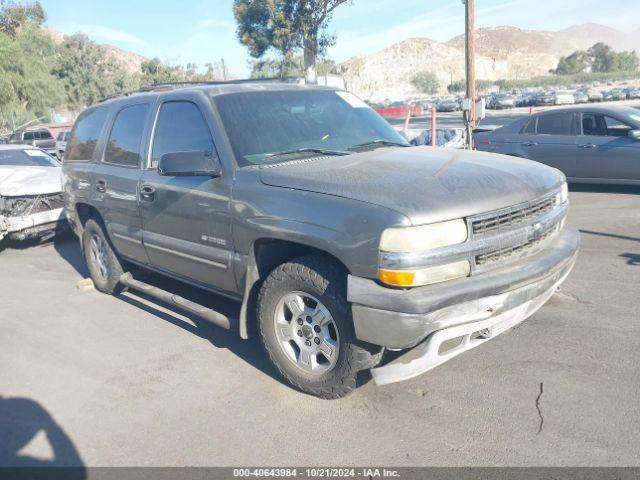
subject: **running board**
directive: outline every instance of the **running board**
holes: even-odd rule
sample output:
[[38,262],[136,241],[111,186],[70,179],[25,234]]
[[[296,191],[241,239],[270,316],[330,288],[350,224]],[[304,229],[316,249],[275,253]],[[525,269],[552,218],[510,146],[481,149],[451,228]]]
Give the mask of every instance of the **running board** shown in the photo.
[[133,278],[131,274],[127,272],[122,275],[119,280],[121,284],[131,289],[139,291],[149,296],[177,307],[185,311],[199,316],[222,328],[229,330],[233,326],[237,325],[237,319],[232,318],[204,306],[191,301],[172,293]]

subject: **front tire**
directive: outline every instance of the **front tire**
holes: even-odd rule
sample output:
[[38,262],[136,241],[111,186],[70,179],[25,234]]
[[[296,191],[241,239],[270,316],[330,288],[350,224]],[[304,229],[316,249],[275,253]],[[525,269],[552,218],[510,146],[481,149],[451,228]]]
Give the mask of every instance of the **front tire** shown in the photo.
[[285,381],[298,390],[326,399],[343,397],[356,388],[357,371],[371,367],[379,358],[382,349],[360,343],[355,337],[350,307],[346,299],[346,272],[329,258],[315,255],[298,259],[281,265],[271,272],[262,284],[257,303],[257,316],[261,340],[268,357]]
[[121,292],[123,288],[119,281],[123,273],[122,265],[111,245],[101,225],[95,219],[89,219],[85,224],[82,238],[84,255],[91,278],[96,288],[103,293],[114,294]]

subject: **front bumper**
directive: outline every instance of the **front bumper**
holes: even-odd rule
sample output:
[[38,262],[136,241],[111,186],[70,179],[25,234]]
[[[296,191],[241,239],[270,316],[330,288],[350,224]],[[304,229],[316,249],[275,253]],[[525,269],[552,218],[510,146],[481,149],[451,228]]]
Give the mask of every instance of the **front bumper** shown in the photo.
[[6,236],[14,240],[23,240],[38,237],[49,232],[55,231],[64,226],[63,208],[51,210],[28,215],[13,217],[6,217],[0,216],[0,240]]
[[[579,233],[571,227],[565,227],[560,235],[541,252],[507,267],[472,277],[406,290],[385,288],[372,280],[349,276],[348,299],[351,303],[356,337],[364,341],[392,349],[407,349],[422,343],[415,349],[422,353],[422,360],[405,368],[389,365],[374,370],[373,375],[378,383],[389,383],[391,376],[399,380],[417,375],[486,340],[471,339],[473,333],[488,329],[491,338],[525,319],[542,306],[569,273],[576,260],[579,244]],[[438,354],[441,344],[456,337],[465,337],[461,348],[455,348],[443,355]]]

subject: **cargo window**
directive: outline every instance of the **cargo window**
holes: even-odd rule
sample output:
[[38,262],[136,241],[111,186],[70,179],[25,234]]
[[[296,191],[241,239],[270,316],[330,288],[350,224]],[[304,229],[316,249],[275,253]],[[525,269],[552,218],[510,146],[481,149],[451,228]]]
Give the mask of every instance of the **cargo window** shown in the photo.
[[211,156],[217,156],[209,128],[200,110],[194,103],[186,101],[171,101],[163,104],[158,115],[153,142],[151,168],[156,168],[161,157],[167,153],[194,151],[202,151]]
[[542,115],[538,117],[537,128],[537,134],[560,135],[571,135],[574,115],[571,113],[560,113],[558,114],[554,114]]
[[25,132],[23,138],[26,141],[34,140],[34,132]]
[[144,130],[147,113],[149,108],[149,104],[138,104],[123,108],[118,113],[112,127],[104,157],[104,163],[113,164],[128,167],[138,167],[141,156],[141,152],[142,138]]
[[75,124],[69,138],[65,154],[64,161],[90,161],[94,154],[101,130],[102,130],[108,111],[107,107],[101,107],[86,111],[80,115]]

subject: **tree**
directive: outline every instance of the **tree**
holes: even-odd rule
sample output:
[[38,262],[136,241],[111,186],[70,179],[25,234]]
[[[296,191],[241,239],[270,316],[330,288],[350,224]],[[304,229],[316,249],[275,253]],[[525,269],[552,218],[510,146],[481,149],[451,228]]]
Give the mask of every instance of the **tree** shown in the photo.
[[580,73],[587,71],[590,67],[591,61],[587,52],[581,51],[577,51],[566,57],[561,57],[554,73],[561,75],[568,75]]
[[614,67],[615,71],[629,72],[637,70],[639,65],[639,60],[635,51],[629,52],[621,52],[617,53],[615,58]]
[[430,94],[434,94],[438,92],[440,87],[439,81],[434,73],[426,71],[423,71],[413,76],[410,81],[413,86],[422,93]]
[[[304,76],[304,62],[301,54],[290,58],[267,58],[250,61],[251,74],[250,78],[288,78]],[[317,64],[317,69],[318,75],[336,74],[338,68],[334,60],[325,58],[321,58]]]
[[110,94],[133,87],[138,84],[138,79],[133,79],[123,68],[110,57],[108,57],[104,48],[96,44],[83,34],[77,34],[66,37],[58,49],[55,63],[51,73],[61,81],[65,89],[68,105],[74,108],[81,108],[92,104]]
[[248,47],[250,55],[258,60],[273,48],[281,57],[284,65],[294,64],[296,54],[302,53],[305,78],[308,83],[317,83],[317,61],[336,40],[335,36],[327,33],[327,27],[335,8],[352,0],[234,0],[233,9],[235,19],[238,24],[237,33],[240,42]]
[[600,42],[593,45],[587,52],[590,58],[592,71],[597,72],[607,72],[614,71],[615,59],[615,52],[607,45],[601,42]]
[[44,10],[39,1],[20,3],[13,1],[0,0],[0,32],[15,37],[24,26],[29,25],[41,26],[46,20],[46,15]]

